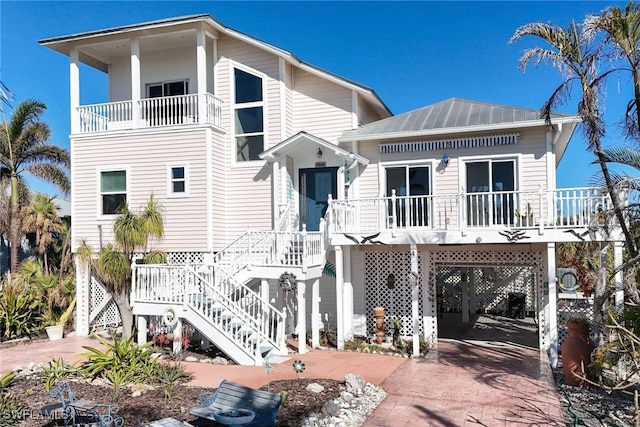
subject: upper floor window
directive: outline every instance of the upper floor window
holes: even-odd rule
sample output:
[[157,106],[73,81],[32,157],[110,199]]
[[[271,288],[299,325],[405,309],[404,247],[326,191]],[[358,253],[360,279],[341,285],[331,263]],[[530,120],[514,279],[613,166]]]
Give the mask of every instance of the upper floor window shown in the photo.
[[470,161],[466,163],[466,185],[467,193],[475,193],[467,195],[467,206],[468,226],[513,225],[515,211],[520,207],[515,193],[516,187],[516,160],[503,160]]
[[396,226],[403,227],[408,225],[414,227],[423,227],[429,225],[429,215],[432,203],[430,197],[430,168],[427,166],[399,166],[399,167],[386,167],[386,187],[387,197],[391,197],[394,191],[397,198],[394,205],[391,199],[388,203],[388,211],[391,222],[395,216],[395,222]]
[[239,69],[235,68],[234,71],[235,88],[234,111],[236,155],[236,161],[260,160],[258,156],[264,149],[264,118],[263,85],[262,78]]
[[169,195],[178,196],[185,196],[187,193],[187,170],[186,166],[182,165],[169,165],[169,174],[168,191]]
[[149,98],[153,98],[171,96],[184,95],[188,93],[188,81],[184,80],[179,80],[181,81],[164,82],[148,84],[147,87],[147,94]]
[[126,172],[125,170],[119,170],[117,171],[104,171],[100,173],[100,177],[101,211],[102,215],[112,215],[117,214],[121,206],[125,204],[127,199]]

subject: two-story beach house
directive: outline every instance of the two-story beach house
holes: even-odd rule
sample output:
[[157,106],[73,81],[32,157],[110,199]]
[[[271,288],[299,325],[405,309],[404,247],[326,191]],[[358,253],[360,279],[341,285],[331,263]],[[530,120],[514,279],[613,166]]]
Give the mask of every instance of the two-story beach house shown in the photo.
[[[286,51],[224,26],[209,15],[193,15],[40,40],[42,45],[70,57],[70,82],[73,242],[75,251],[83,238],[95,248],[112,240],[112,224],[123,201],[136,210],[152,193],[165,209],[165,236],[152,246],[168,253],[168,265],[135,265],[131,300],[141,341],[161,316],[178,334],[186,324],[241,364],[259,364],[267,348],[286,352],[285,335],[298,333],[300,353],[307,351],[304,338],[309,330],[312,345],[318,346],[321,329],[336,331],[339,349],[351,337],[374,335],[373,307],[386,308],[385,326],[389,332],[396,317],[402,321],[401,335],[412,339],[415,355],[420,336],[437,343],[440,315],[454,313],[463,322],[471,322],[477,313],[506,312],[519,302],[519,311],[537,320],[539,347],[556,356],[558,299],[555,247],[560,242],[590,240],[606,242],[612,234],[601,233],[602,211],[610,208],[607,196],[597,188],[556,189],[555,170],[580,120],[574,116],[555,114],[550,125],[539,118],[537,111],[453,98],[395,117],[372,89],[306,63]],[[118,323],[118,313],[103,288],[87,267],[78,266],[77,332],[87,335],[94,325]],[[107,74],[108,103],[80,105],[80,71],[83,64]],[[622,245],[612,242],[619,263]]]

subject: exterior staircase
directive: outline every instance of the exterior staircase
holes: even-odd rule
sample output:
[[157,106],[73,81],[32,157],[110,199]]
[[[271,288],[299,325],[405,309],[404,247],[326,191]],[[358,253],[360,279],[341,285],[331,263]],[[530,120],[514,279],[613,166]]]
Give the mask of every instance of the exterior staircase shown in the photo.
[[208,339],[237,363],[244,365],[260,365],[265,352],[287,354],[285,331],[286,313],[275,307],[248,285],[253,279],[277,279],[285,272],[294,273],[299,281],[321,276],[326,259],[326,235],[323,226],[320,232],[292,231],[282,230],[290,227],[286,221],[280,221],[275,230],[266,232],[248,231],[214,256],[212,265],[153,265],[137,264],[133,266],[131,301],[135,315],[161,315],[170,306],[181,320],[186,320]]

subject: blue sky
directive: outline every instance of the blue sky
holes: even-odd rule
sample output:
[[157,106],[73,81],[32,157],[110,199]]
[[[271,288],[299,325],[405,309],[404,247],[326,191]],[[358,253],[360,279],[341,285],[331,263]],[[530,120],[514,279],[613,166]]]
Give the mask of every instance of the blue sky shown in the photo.
[[[549,66],[531,67],[524,74],[518,67],[518,61],[524,49],[533,45],[536,39],[522,41],[510,46],[506,43],[518,27],[529,22],[549,21],[564,27],[573,19],[580,22],[586,14],[596,14],[614,2],[581,1],[415,2],[257,2],[198,1],[194,2],[48,1],[38,2],[1,0],[0,5],[0,78],[15,94],[16,102],[29,98],[39,99],[49,107],[43,119],[50,124],[53,134],[51,142],[69,148],[69,58],[38,45],[40,39],[182,15],[209,13],[227,26],[292,52],[304,61],[373,88],[396,115],[453,97],[538,109],[561,79]],[[577,132],[558,170],[558,187],[588,186],[596,170],[581,134]],[[608,90],[606,116],[610,123],[618,120],[630,95],[628,75],[614,75]],[[81,71],[81,104],[107,102],[106,76],[84,67]],[[620,141],[611,125],[607,143],[613,144]],[[570,114],[575,113],[575,101],[558,110]],[[56,192],[45,184],[32,182],[37,190]]]

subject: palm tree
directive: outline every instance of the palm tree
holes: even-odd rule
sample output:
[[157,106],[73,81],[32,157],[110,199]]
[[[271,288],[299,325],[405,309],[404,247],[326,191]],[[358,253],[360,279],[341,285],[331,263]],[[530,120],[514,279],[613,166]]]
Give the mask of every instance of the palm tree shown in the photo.
[[605,132],[605,124],[600,111],[601,95],[602,86],[606,78],[614,69],[609,69],[599,74],[602,55],[603,44],[594,42],[592,31],[586,32],[573,21],[566,30],[550,23],[530,23],[518,28],[510,40],[510,44],[526,36],[535,36],[545,42],[549,47],[536,47],[525,50],[520,60],[520,66],[524,71],[530,62],[550,62],[559,72],[564,79],[544,104],[541,111],[543,117],[550,126],[552,111],[569,99],[573,82],[579,84],[581,91],[581,97],[578,103],[578,114],[582,121],[582,128],[588,143],[588,149],[593,152],[601,169],[608,192],[612,201],[615,216],[625,238],[627,250],[632,258],[637,257],[637,250],[623,213],[621,201],[604,157],[601,142]]
[[634,98],[628,103],[625,118],[626,131],[629,136],[636,138],[640,137],[640,46],[640,5],[634,2],[629,2],[623,10],[617,6],[608,7],[598,16],[586,16],[584,23],[584,28],[586,33],[593,37],[599,32],[603,32],[605,36],[604,44],[610,48],[614,59],[623,58],[626,62],[627,69],[632,75]]
[[48,143],[50,132],[48,125],[39,119],[46,108],[44,104],[35,100],[26,100],[19,104],[15,109],[10,121],[5,121],[0,132],[0,176],[8,179],[10,183],[10,208],[8,232],[11,250],[11,261],[10,268],[13,273],[19,270],[18,249],[21,232],[21,223],[20,212],[21,200],[20,193],[24,194],[27,187],[25,180],[27,174],[52,183],[67,195],[70,189],[70,182],[66,172],[70,165],[69,153],[65,149]]
[[31,204],[23,208],[23,231],[27,233],[35,233],[35,241],[38,252],[43,260],[45,273],[50,274],[47,256],[47,251],[48,247],[64,229],[64,225],[62,220],[58,215],[58,207],[53,201],[54,197],[49,197],[42,194],[37,194],[34,198]]
[[114,222],[114,236],[115,242],[107,245],[101,249],[97,260],[91,260],[92,250],[84,242],[76,252],[76,255],[93,263],[97,273],[107,290],[111,295],[119,310],[123,327],[123,336],[130,337],[133,327],[133,313],[129,298],[131,291],[132,264],[137,251],[146,251],[148,242],[151,237],[161,238],[164,233],[163,209],[151,195],[142,213],[133,213],[125,203],[120,209],[118,218]]

